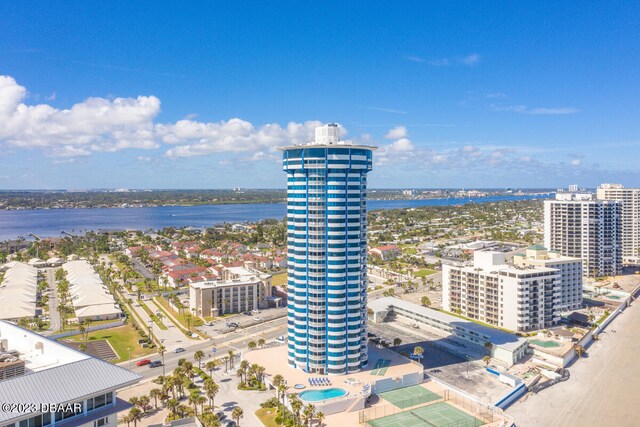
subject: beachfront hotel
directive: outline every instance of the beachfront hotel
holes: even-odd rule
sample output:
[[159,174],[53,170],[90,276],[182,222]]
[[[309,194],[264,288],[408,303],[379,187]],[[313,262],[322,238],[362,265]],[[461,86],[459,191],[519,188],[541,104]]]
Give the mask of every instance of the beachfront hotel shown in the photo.
[[283,169],[287,174],[288,272],[288,364],[309,373],[328,374],[345,374],[358,371],[367,365],[367,289],[366,266],[367,259],[366,214],[366,175],[372,168],[372,152],[375,148],[340,140],[340,130],[337,124],[329,124],[315,129],[315,141],[300,145],[283,147]]
[[597,200],[594,194],[574,192],[558,192],[555,200],[545,200],[544,205],[544,246],[551,251],[556,251],[565,256],[580,258],[583,260],[583,275],[589,277],[612,276],[619,274],[622,270],[622,203],[616,200]]

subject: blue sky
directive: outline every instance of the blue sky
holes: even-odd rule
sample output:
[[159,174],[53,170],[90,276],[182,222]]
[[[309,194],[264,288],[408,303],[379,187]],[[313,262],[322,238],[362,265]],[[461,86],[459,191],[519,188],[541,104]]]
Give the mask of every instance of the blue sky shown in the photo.
[[276,146],[308,140],[315,125],[332,121],[340,123],[349,139],[379,146],[369,184],[374,187],[553,187],[576,183],[589,187],[608,181],[639,187],[640,59],[640,4],[633,2],[380,2],[116,2],[25,2],[0,2],[0,188],[217,188],[240,187],[277,188],[286,185]]

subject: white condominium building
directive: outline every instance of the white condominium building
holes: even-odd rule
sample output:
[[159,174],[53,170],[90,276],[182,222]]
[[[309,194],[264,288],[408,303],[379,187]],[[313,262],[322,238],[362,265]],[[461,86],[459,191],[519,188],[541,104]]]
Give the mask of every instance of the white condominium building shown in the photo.
[[618,275],[621,271],[622,265],[622,205],[619,201],[597,200],[593,194],[583,193],[558,193],[555,200],[548,200],[544,202],[544,246],[550,250],[558,252],[564,256],[581,258],[583,262],[583,275],[591,277]]
[[484,251],[475,251],[473,265],[443,265],[443,309],[466,317],[518,332],[543,329],[557,324],[560,320],[561,294],[561,275],[558,269],[545,267],[508,265],[505,260],[505,254],[500,252]]
[[597,190],[597,198],[600,200],[615,200],[622,203],[622,259],[624,264],[640,264],[640,188],[626,188],[620,184],[602,184]]
[[560,273],[561,291],[561,302],[560,307],[561,311],[575,310],[581,308],[582,304],[583,279],[582,268],[582,260],[579,258],[562,256],[559,252],[549,251],[541,245],[533,245],[526,249],[525,254],[516,254],[513,259],[514,265],[523,267],[530,266],[537,266],[557,269]]
[[245,312],[267,307],[267,302],[271,295],[271,275],[262,273],[256,270],[240,267],[224,268],[221,280],[213,280],[196,282],[189,284],[190,308],[198,317],[216,317],[224,314]]

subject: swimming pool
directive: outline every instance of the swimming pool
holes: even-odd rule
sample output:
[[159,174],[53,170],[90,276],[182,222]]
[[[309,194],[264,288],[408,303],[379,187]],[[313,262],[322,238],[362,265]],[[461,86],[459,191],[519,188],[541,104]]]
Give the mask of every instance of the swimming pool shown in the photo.
[[329,389],[311,390],[302,392],[299,396],[301,400],[308,402],[316,402],[335,398],[344,396],[348,394],[347,390],[340,388],[327,388]]

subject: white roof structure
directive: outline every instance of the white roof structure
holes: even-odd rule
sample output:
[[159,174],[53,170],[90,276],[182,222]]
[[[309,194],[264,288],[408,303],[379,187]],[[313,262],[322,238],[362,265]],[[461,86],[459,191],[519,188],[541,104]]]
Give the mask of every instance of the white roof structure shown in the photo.
[[76,317],[88,317],[103,316],[117,314],[122,311],[115,306],[115,300],[109,291],[91,265],[86,260],[68,261],[63,267],[67,274],[66,277],[70,284],[69,288],[72,302],[76,313]]
[[[93,357],[59,343],[4,321],[0,321],[0,352],[14,351],[18,359],[25,362],[25,374],[5,379],[0,379],[0,402],[25,404],[14,412],[0,411],[0,425],[11,425],[38,413],[31,410],[29,404],[39,405],[43,403],[52,404],[63,404],[80,401],[94,394],[120,389],[140,381],[140,376],[123,368]],[[64,422],[64,426],[89,425],[87,418],[79,418],[80,423],[76,424],[76,421]],[[117,412],[118,406],[107,410]]]
[[34,317],[36,309],[37,277],[37,269],[24,263],[16,262],[12,262],[6,272],[4,279],[0,285],[0,319],[18,319],[24,317]]

